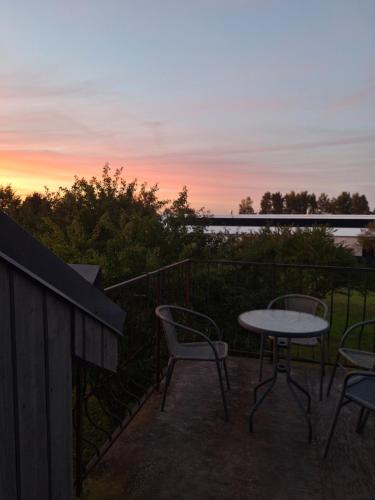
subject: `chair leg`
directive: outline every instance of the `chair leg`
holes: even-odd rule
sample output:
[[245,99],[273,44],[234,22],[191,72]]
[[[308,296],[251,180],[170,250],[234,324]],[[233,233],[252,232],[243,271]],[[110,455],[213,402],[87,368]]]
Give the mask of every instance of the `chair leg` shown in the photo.
[[361,433],[363,430],[366,424],[370,411],[367,409],[366,408],[362,407],[360,411],[357,423],[356,430],[357,433]]
[[164,389],[161,407],[161,411],[164,411],[168,387],[170,383],[174,369],[175,361],[173,358],[170,358],[168,364]]
[[336,358],[331,375],[328,386],[327,391],[327,397],[329,397],[331,389],[336,372],[338,364],[339,356],[339,354],[337,354]]
[[260,362],[259,373],[259,383],[262,379],[264,354],[264,335],[261,335],[260,340],[260,345],[259,358]]
[[343,391],[339,401],[336,408],[332,422],[329,433],[324,450],[323,457],[324,458],[326,458],[331,442],[335,429],[340,411],[342,407],[344,397],[345,393],[343,388]]
[[325,369],[325,353],[324,338],[320,338],[320,371],[321,369],[320,376],[319,399],[320,402],[322,400],[323,390],[324,379]]
[[229,420],[228,413],[227,405],[225,395],[223,382],[221,370],[220,365],[220,363],[217,359],[216,363],[219,380],[219,382],[222,398],[224,410],[225,418],[226,422],[227,421]]
[[226,361],[224,358],[223,363],[224,370],[226,381],[226,382],[228,390],[230,390],[230,384],[229,380],[227,367],[226,365]]

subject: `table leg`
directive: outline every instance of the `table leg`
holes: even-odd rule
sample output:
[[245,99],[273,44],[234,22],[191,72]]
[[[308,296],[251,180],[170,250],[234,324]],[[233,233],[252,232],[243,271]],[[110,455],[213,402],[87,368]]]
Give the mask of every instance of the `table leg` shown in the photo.
[[[287,369],[286,373],[287,383],[289,389],[301,410],[304,416],[308,426],[308,442],[311,443],[312,437],[312,427],[310,418],[308,414],[310,410],[311,406],[311,397],[309,393],[292,378],[290,374],[291,366],[291,344],[290,339],[288,339],[287,354],[287,359],[286,357],[287,363],[286,365]],[[293,386],[299,389],[308,399],[308,410],[306,411]]]
[[[254,403],[250,411],[249,420],[249,432],[253,432],[253,417],[256,411],[267,396],[270,392],[275,384],[277,379],[278,369],[278,348],[276,339],[274,343],[273,356],[273,372],[272,376],[266,380],[259,383],[254,389]],[[257,399],[257,393],[258,389],[269,382],[271,384],[266,388],[265,392],[261,395],[259,399]]]
[[304,388],[295,380],[290,376],[287,376],[287,382],[293,385],[298,389],[306,396],[308,403],[307,412],[310,413],[311,409],[311,397],[307,390]]

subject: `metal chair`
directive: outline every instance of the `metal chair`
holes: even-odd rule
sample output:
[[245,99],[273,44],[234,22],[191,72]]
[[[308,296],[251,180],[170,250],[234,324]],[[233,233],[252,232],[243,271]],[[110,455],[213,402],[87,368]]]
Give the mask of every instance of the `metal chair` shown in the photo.
[[[341,357],[350,363],[355,367],[367,370],[372,370],[375,365],[375,353],[365,350],[360,349],[366,338],[363,334],[367,326],[374,325],[372,344],[372,349],[375,350],[375,319],[371,319],[364,321],[358,322],[347,328],[342,337],[340,343],[337,353],[335,362],[327,390],[327,396],[329,396],[335,375],[338,367],[343,368],[345,367],[339,362]],[[348,347],[348,343],[353,340],[354,334],[358,334],[357,343],[357,349]]]
[[[328,309],[326,304],[316,297],[300,294],[287,294],[273,299],[268,305],[267,309],[281,309],[307,313],[314,315],[320,315],[323,319],[327,319]],[[324,337],[320,338],[291,339],[291,344],[314,348],[318,345],[320,348],[320,361],[321,369],[319,395],[319,399],[322,400],[324,371]],[[264,350],[264,336],[262,336],[260,342],[260,358],[259,381],[262,381]],[[284,348],[288,347],[287,339],[279,338],[278,341],[278,346]]]
[[360,433],[363,429],[367,421],[370,411],[375,411],[375,372],[352,372],[346,375],[340,397],[335,411],[323,454],[324,459],[327,455],[335,429],[337,421],[341,408],[351,402],[356,404],[361,407],[356,428],[356,432]]
[[[230,389],[226,360],[228,353],[228,344],[222,341],[222,335],[220,329],[212,319],[205,315],[192,310],[177,306],[169,305],[161,305],[156,308],[155,313],[160,320],[165,334],[169,354],[169,358],[163,396],[161,406],[161,411],[164,410],[167,392],[176,362],[181,360],[198,361],[212,361],[216,363],[217,370],[224,411],[226,420],[228,420],[228,412],[224,389],[221,365],[223,366],[228,389]],[[172,312],[179,312],[191,317],[192,320],[197,319],[203,320],[214,329],[219,340],[212,340],[205,334],[190,326],[176,321],[173,317]],[[180,331],[192,334],[202,339],[200,342],[179,342],[178,335]]]

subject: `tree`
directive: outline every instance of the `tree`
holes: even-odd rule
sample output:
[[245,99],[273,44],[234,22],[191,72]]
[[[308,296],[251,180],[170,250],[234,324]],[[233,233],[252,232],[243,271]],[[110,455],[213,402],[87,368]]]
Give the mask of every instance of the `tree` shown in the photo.
[[[189,205],[187,188],[185,186],[175,201],[169,202],[158,199],[158,186],[137,185],[136,180],[128,182],[122,175],[122,168],[112,173],[109,165],[104,165],[101,178],[93,177],[89,179],[75,177],[72,187],[60,188],[57,192],[33,193],[22,202],[10,186],[0,188],[2,196],[2,205],[21,225],[66,262],[76,263],[99,264],[102,268],[104,284],[111,284],[141,273],[149,271],[183,258],[193,257],[207,258],[211,249],[205,234],[205,225],[209,214],[202,209],[197,211]],[[199,224],[194,223],[199,216]]]
[[317,201],[317,208],[320,213],[326,213],[328,214],[332,212],[332,203],[330,199],[327,194],[323,192],[324,193],[321,193]]
[[352,212],[352,199],[350,193],[350,192],[343,191],[337,198],[333,199],[332,203],[333,209],[333,213],[338,214],[351,214]]
[[283,213],[284,199],[280,192],[270,193],[269,191],[264,193],[263,197],[262,197],[260,205],[261,209],[260,213],[265,214],[279,214]]
[[263,194],[260,204],[260,213],[263,214],[270,214],[272,211],[272,197],[270,192],[268,191]]
[[370,212],[368,201],[365,195],[361,195],[357,192],[352,195],[351,202],[351,213],[356,214],[369,214]]
[[16,215],[19,208],[21,204],[21,199],[16,193],[13,189],[11,185],[5,186],[0,186],[0,209],[4,211],[9,215],[14,218]]
[[297,203],[296,194],[293,190],[288,193],[285,194],[284,201],[284,212],[290,214],[298,213],[297,212]]
[[317,204],[316,197],[314,193],[308,193],[308,191],[303,191],[296,193],[295,191],[291,191],[285,195],[284,200],[284,213],[300,214],[315,213],[317,209]]
[[36,192],[30,195],[26,196],[22,203],[19,206],[15,217],[16,221],[28,231],[32,233],[40,233],[46,229],[46,223],[45,221],[48,217],[51,211],[51,202],[48,189],[44,195],[40,193]]
[[250,196],[245,197],[247,198],[242,199],[239,205],[239,214],[254,214],[253,201]]
[[281,214],[283,213],[284,205],[284,198],[281,192],[274,192],[276,193],[272,193],[271,197],[272,201],[272,213],[275,214]]

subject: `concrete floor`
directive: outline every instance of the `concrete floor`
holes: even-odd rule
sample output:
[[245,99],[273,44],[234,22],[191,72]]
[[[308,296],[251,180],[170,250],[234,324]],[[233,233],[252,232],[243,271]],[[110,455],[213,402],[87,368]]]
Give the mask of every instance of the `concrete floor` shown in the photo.
[[114,500],[123,499],[146,500],[170,500],[313,499],[367,500],[375,498],[375,462],[374,458],[375,420],[371,415],[363,435],[354,433],[357,410],[354,406],[343,409],[329,455],[325,461],[321,457],[325,438],[340,385],[337,379],[335,390],[329,399],[319,403],[317,399],[319,372],[316,365],[296,364],[293,373],[300,382],[307,385],[313,397],[313,442],[308,446],[306,424],[286,386],[282,374],[269,398],[257,412],[254,422],[254,433],[248,434],[248,412],[252,399],[252,390],[257,381],[258,362],[254,359],[230,358],[228,365],[232,388],[227,394],[230,416],[230,422],[224,421],[215,365],[210,363],[177,363],[164,413],[159,412],[161,395],[155,393],[109,451],[85,483],[85,498],[92,500]]

